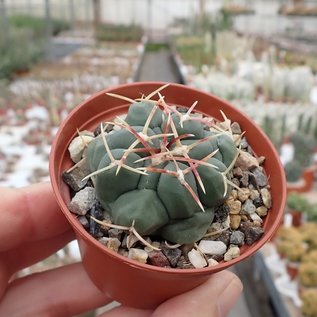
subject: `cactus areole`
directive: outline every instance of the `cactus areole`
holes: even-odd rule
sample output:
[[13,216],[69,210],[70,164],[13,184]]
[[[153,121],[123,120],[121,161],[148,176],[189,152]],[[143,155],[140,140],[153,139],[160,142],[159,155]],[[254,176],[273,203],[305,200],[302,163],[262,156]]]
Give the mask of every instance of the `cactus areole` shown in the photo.
[[[87,177],[92,179],[98,199],[103,207],[111,216],[115,225],[133,227],[141,236],[154,235],[173,243],[180,244],[192,243],[202,239],[213,220],[215,208],[224,203],[230,194],[234,185],[230,180],[230,172],[239,153],[239,140],[234,140],[230,127],[230,121],[224,115],[224,122],[220,123],[209,117],[205,117],[194,111],[195,101],[189,109],[177,107],[166,103],[163,96],[157,91],[159,98],[153,101],[152,96],[138,100],[130,100],[131,104],[125,118],[116,118],[111,122],[101,123],[101,132],[88,145],[84,156],[87,161],[91,174]],[[115,128],[106,134],[105,127],[110,124]]]

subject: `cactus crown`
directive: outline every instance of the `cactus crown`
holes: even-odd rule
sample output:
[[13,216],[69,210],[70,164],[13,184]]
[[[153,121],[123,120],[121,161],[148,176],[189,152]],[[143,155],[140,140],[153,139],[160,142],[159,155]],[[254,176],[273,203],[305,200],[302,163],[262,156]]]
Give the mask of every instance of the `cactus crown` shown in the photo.
[[[112,122],[106,122],[116,127],[108,134],[101,124],[101,133],[88,145],[86,156],[91,172],[90,176],[95,186],[97,196],[103,207],[112,215],[114,224],[128,227],[132,225],[140,235],[157,235],[171,242],[181,244],[194,242],[202,238],[212,222],[215,208],[227,199],[234,185],[230,180],[230,172],[239,153],[236,143],[239,143],[239,137],[234,140],[230,127],[231,123],[223,114],[225,120],[220,124],[211,118],[204,117],[194,112],[197,101],[188,109],[181,109],[167,104],[160,92],[166,85],[144,98],[135,100],[111,94],[111,96],[123,99],[131,103],[125,120],[118,117]],[[158,93],[158,100],[151,99]]]

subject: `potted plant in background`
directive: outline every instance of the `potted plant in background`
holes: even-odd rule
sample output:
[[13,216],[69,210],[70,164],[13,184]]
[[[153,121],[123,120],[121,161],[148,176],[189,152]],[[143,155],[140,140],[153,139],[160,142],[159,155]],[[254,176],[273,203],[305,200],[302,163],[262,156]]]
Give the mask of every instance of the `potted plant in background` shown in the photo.
[[307,222],[300,227],[298,228],[303,239],[307,245],[308,246],[308,250],[316,250],[317,248],[317,234],[316,236],[317,228],[317,223],[315,222]]
[[288,226],[282,225],[278,230],[276,234],[276,243],[279,244],[280,242],[289,241],[300,241],[302,240],[302,236],[301,233],[298,228],[297,228],[293,226]]
[[317,223],[317,204],[315,203],[316,204],[312,204],[309,209],[307,215],[307,220],[311,222]]
[[301,227],[299,229],[303,238],[303,240],[307,246],[307,250],[306,254],[302,257],[300,266],[299,267],[299,289],[301,293],[307,288],[313,288],[317,289],[317,265],[316,267],[317,259],[317,241],[316,236],[317,224],[309,222],[305,224]]
[[285,263],[287,271],[291,279],[297,278],[298,272],[298,268],[300,264],[302,258],[305,254],[307,247],[303,240],[302,235],[296,227],[290,226],[292,227],[281,227],[277,235],[276,246],[278,252],[281,258],[285,259]]
[[317,263],[317,247],[316,249],[311,251],[304,255],[302,259],[302,263]]
[[316,306],[317,300],[317,290],[313,289],[309,289],[311,290],[307,290],[303,293],[301,297],[302,301],[301,311],[304,317],[317,317],[317,304]]
[[293,184],[293,182],[288,183],[288,192],[306,192],[311,190],[314,180],[315,167],[313,165],[313,158],[315,147],[315,140],[310,135],[300,132],[296,132],[289,136],[289,140],[294,147],[294,158],[291,164],[294,169],[293,173],[289,171],[290,167],[288,167],[288,174],[291,179],[296,180],[297,176],[299,172],[299,165],[302,169],[302,174],[301,178],[304,180],[300,183]]
[[307,199],[300,194],[296,193],[289,193],[287,197],[287,202],[286,204],[287,208],[287,212],[291,214],[292,216],[292,225],[295,227],[299,227],[303,223],[306,216],[306,214],[309,210],[310,206],[310,204]]
[[[83,262],[88,274],[97,287],[114,299],[126,305],[138,307],[152,307],[171,297],[189,290],[205,281],[211,273],[224,269],[248,257],[261,247],[274,233],[282,217],[286,194],[285,180],[283,170],[274,147],[260,129],[242,113],[226,102],[216,97],[182,85],[172,84],[168,86],[163,83],[136,83],[120,86],[100,92],[78,106],[61,125],[54,141],[50,158],[50,172],[53,188],[61,208],[66,217],[75,230],[82,256]],[[224,126],[231,130],[230,120],[237,123],[245,133],[247,143],[244,153],[251,152],[242,155],[238,150],[229,161],[230,170],[235,160],[245,161],[245,157],[250,158],[252,152],[258,157],[266,157],[262,169],[245,171],[247,176],[252,175],[250,187],[236,192],[236,196],[244,203],[240,211],[244,212],[244,219],[250,219],[243,227],[239,222],[233,231],[242,229],[245,234],[251,230],[260,234],[254,243],[247,242],[241,248],[233,247],[230,261],[220,261],[216,266],[207,266],[195,269],[184,269],[157,267],[131,260],[104,246],[85,230],[79,220],[69,209],[71,194],[69,189],[62,179],[62,173],[74,167],[67,149],[76,137],[78,131],[94,131],[100,123],[112,121],[112,125],[127,126],[120,116],[128,112],[129,106],[133,100],[146,96],[148,102],[164,85],[164,97],[158,98],[164,103],[175,106],[180,118],[190,117],[190,124],[209,118],[218,122],[224,118]],[[91,150],[92,165],[106,161],[111,167],[98,165],[93,175],[108,171],[116,164],[116,170],[130,169],[128,159],[121,160],[123,156],[117,158],[115,153],[110,154],[108,141],[102,131],[100,135],[100,148],[97,143]],[[197,193],[187,186],[190,181],[184,174],[184,169],[195,170],[200,163],[196,159],[180,158],[189,164],[183,166],[170,158],[175,167],[162,173],[177,177],[198,206]],[[161,126],[160,131],[155,133],[163,132],[163,142],[169,149],[166,153],[173,150],[182,138],[193,136],[192,130],[176,136],[173,126],[169,123],[171,131]],[[150,122],[142,124],[142,141],[137,137],[144,148],[130,147],[132,153],[150,152],[152,160],[161,156],[144,139],[151,140],[152,136],[147,134],[150,129],[143,130],[145,126],[149,127]],[[216,172],[221,174],[222,201],[231,187],[235,187],[234,181],[225,178],[227,171],[222,167],[217,167]],[[260,204],[266,203],[268,207],[260,210],[245,199],[246,195],[254,194],[258,186],[261,194],[253,199],[262,198]],[[96,179],[110,191],[99,193],[100,197],[119,187],[115,178],[108,181],[91,178],[93,183]],[[129,227],[129,232],[136,236],[135,223],[131,224],[129,219],[125,225],[118,226],[111,223],[112,229],[125,230]],[[178,183],[174,184],[172,177],[163,188],[163,194],[177,187]],[[231,201],[227,201],[227,213],[223,222],[228,218],[230,225],[233,218],[243,217],[239,214],[228,215]],[[151,214],[147,215],[145,209],[143,218],[148,225],[137,229],[146,231],[151,224],[148,220],[156,215]],[[139,203],[138,199],[128,198],[119,205],[128,208],[130,203]],[[177,244],[178,240],[173,238],[176,230],[166,230],[165,236]],[[112,202],[106,197],[102,203],[104,208],[113,208]],[[83,132],[79,134],[79,139],[88,140],[92,132]],[[140,164],[138,172],[154,172],[146,166]],[[129,186],[133,180],[127,173],[126,182],[121,182],[122,186]],[[94,217],[93,221],[102,227],[110,225]],[[186,226],[180,225],[178,232],[190,228],[190,224],[185,220]],[[207,209],[198,214],[207,218],[211,216]],[[266,174],[269,180],[270,194],[262,182],[266,183]],[[135,118],[136,122],[144,115],[144,107]],[[205,141],[214,136],[207,135],[199,128]],[[135,157],[133,163],[142,162],[147,159]],[[189,115],[197,103],[195,118]],[[183,128],[184,119],[179,119],[178,127]],[[167,225],[174,225],[179,223],[167,219]],[[165,220],[158,211],[157,221]],[[155,200],[150,197],[147,201],[152,205]],[[208,152],[206,160],[215,155]],[[114,95],[126,96],[119,99],[113,97]],[[226,151],[231,150],[224,141]],[[150,107],[148,115],[154,116]],[[269,195],[274,203],[270,206]],[[162,116],[158,115],[156,120],[162,120]],[[256,157],[252,164],[258,165]],[[149,247],[155,249],[148,239]],[[201,247],[196,248],[196,252],[200,253]],[[225,228],[219,228],[218,235]],[[240,254],[232,255],[238,249]],[[201,226],[207,226],[203,220]],[[188,230],[195,235],[198,232]],[[132,135],[137,135],[129,128]],[[206,195],[207,199],[215,196]],[[170,140],[169,133],[174,134]],[[168,244],[171,250],[175,247]],[[218,185],[213,190],[220,189]],[[259,212],[264,217],[262,221]],[[195,104],[188,104],[189,100]],[[184,106],[188,108],[184,112]],[[101,132],[105,127],[101,126]],[[163,169],[158,165],[157,169]],[[206,177],[211,176],[207,172]],[[143,200],[143,195],[139,200]],[[161,228],[161,223],[157,228]],[[180,199],[179,204],[183,203]]]
[[301,165],[298,161],[294,160],[291,160],[284,165],[284,167],[286,178],[288,185],[293,187],[300,186],[299,182],[303,183],[304,186],[304,181],[302,178],[303,169]]
[[310,258],[307,262],[304,262],[300,264],[298,274],[299,280],[301,287],[307,288],[308,287],[317,287],[317,268],[316,263],[312,262]]
[[298,273],[298,269],[300,265],[300,262],[302,258],[306,251],[306,248],[304,244],[301,240],[297,240],[293,241],[289,240],[283,242],[278,245],[278,249],[281,254],[283,254],[283,255],[286,260],[286,266],[287,272],[291,279],[293,279],[297,277]]

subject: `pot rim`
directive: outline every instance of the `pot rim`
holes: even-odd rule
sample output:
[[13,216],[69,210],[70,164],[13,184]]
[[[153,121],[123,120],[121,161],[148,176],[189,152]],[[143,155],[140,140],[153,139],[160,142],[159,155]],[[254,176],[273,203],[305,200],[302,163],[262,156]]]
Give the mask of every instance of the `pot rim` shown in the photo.
[[263,236],[258,240],[249,246],[246,245],[239,248],[244,251],[238,257],[226,262],[223,261],[215,266],[209,266],[202,268],[191,268],[187,269],[158,267],[148,264],[144,264],[128,258],[113,251],[102,244],[85,230],[73,214],[69,210],[61,194],[59,185],[55,173],[54,162],[56,159],[56,149],[58,140],[62,137],[62,132],[67,124],[71,121],[74,114],[87,103],[100,96],[108,92],[114,93],[126,87],[136,87],[150,85],[159,87],[165,85],[167,82],[148,81],[144,82],[136,82],[113,86],[98,92],[82,102],[73,109],[61,124],[56,134],[52,144],[49,162],[50,179],[54,193],[61,210],[75,230],[77,238],[79,236],[103,252],[108,254],[109,256],[130,266],[150,272],[161,272],[167,274],[181,274],[185,276],[202,275],[206,275],[220,271],[229,267],[243,260],[252,255],[257,251],[273,236],[279,225],[283,215],[283,206],[286,200],[286,184],[284,170],[279,158],[277,151],[269,139],[261,129],[248,117],[235,107],[229,102],[218,97],[210,93],[206,92],[187,86],[180,84],[172,83],[167,87],[174,87],[206,95],[214,99],[221,104],[225,104],[227,108],[231,108],[237,115],[247,121],[260,133],[273,155],[273,159],[277,168],[276,172],[284,178],[281,182],[283,186],[280,188],[281,204],[278,214],[273,225],[266,229]]

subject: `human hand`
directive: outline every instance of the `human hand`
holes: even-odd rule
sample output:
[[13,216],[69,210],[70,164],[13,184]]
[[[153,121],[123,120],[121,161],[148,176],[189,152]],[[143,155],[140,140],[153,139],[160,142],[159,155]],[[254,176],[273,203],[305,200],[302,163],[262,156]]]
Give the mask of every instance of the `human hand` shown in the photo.
[[[112,301],[99,291],[88,278],[81,263],[66,266],[16,279],[11,278],[16,272],[41,260],[60,249],[75,237],[67,221],[59,209],[49,184],[38,184],[22,189],[0,189],[0,316],[21,317],[60,317],[73,316],[107,304]],[[154,310],[143,310],[120,306],[113,309],[99,317],[114,317],[118,316],[137,317],[193,316],[224,317],[232,307],[242,291],[242,285],[240,281],[232,272],[223,271],[212,276],[205,283],[191,291],[173,298],[163,303]]]

